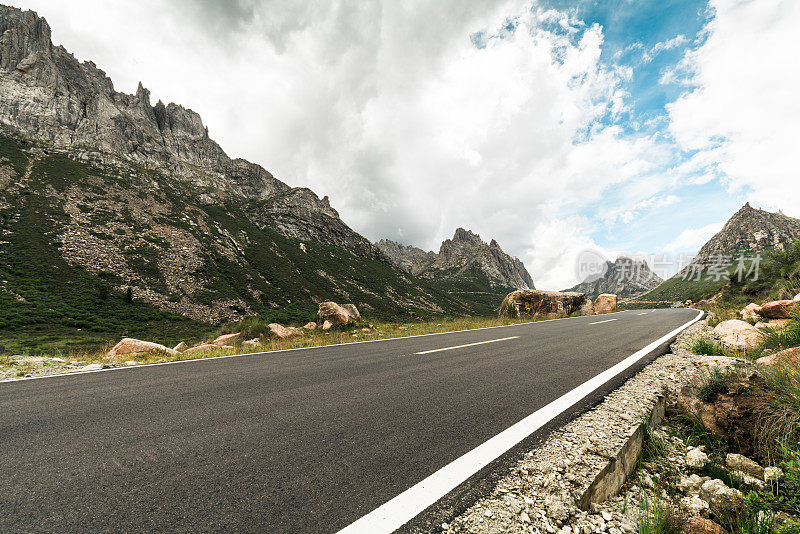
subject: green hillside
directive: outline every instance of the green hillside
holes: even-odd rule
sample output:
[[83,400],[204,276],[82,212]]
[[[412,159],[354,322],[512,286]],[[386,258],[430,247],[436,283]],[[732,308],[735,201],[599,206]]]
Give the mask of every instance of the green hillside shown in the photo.
[[[259,228],[247,214],[260,209],[259,205],[229,194],[220,205],[197,202],[203,192],[185,181],[172,180],[155,171],[134,167],[124,169],[86,165],[57,154],[42,155],[20,141],[0,136],[0,170],[8,182],[0,191],[0,352],[49,348],[72,350],[90,349],[123,335],[142,336],[168,343],[199,336],[224,320],[205,319],[202,314],[222,310],[234,319],[257,314],[269,321],[302,323],[315,317],[316,299],[355,303],[365,315],[385,319],[422,317],[437,314],[479,314],[487,310],[482,298],[465,303],[382,262],[356,256],[340,248],[290,239],[268,228]],[[80,233],[84,250],[63,241]],[[187,262],[184,273],[175,262]],[[191,313],[179,313],[184,306]]]

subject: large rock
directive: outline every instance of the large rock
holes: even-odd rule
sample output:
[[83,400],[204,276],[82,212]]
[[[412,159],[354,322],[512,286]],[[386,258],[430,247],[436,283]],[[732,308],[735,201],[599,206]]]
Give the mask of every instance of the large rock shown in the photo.
[[772,320],[759,322],[755,326],[758,330],[777,329],[782,329],[786,327],[791,321],[791,319],[774,319]]
[[709,519],[698,516],[689,518],[684,526],[683,531],[687,534],[727,534],[727,531],[720,525]]
[[272,323],[267,326],[272,334],[280,339],[287,339],[292,337],[305,335],[304,334],[303,330],[293,327],[287,327],[276,323]]
[[228,345],[236,341],[238,341],[241,335],[240,333],[232,333],[218,336],[211,344],[216,345],[220,347]]
[[782,300],[778,301],[767,302],[761,306],[757,313],[762,317],[769,319],[782,319],[791,318],[793,313],[796,309],[797,301],[791,300]]
[[194,354],[220,350],[223,348],[225,348],[218,345],[206,343],[203,343],[187,349],[182,353],[187,354]]
[[594,313],[599,314],[612,313],[617,311],[617,296],[614,294],[602,294],[597,297],[594,303]]
[[499,311],[500,316],[509,316],[509,310],[512,309],[515,316],[544,316],[552,314],[566,315],[581,310],[588,300],[585,294],[574,292],[560,292],[522,289],[511,292],[504,298]]
[[797,365],[800,364],[800,347],[795,347],[787,349],[762,357],[756,360],[756,364],[766,366],[770,366],[784,363]]
[[340,305],[334,302],[320,302],[317,317],[317,322],[320,323],[327,321],[334,325],[344,325],[353,323],[360,319],[360,314],[354,305],[350,304],[344,305]]
[[744,350],[756,348],[762,342],[762,336],[758,329],[746,322],[741,320],[734,319],[721,322],[713,329],[713,336],[729,349],[736,350]]
[[742,319],[746,321],[749,319],[758,319],[758,310],[762,309],[758,304],[750,303],[741,310],[739,314]]
[[116,356],[141,354],[150,353],[163,353],[171,355],[177,355],[178,351],[172,349],[160,344],[149,342],[131,338],[123,338],[120,342],[111,349],[108,354],[113,357]]

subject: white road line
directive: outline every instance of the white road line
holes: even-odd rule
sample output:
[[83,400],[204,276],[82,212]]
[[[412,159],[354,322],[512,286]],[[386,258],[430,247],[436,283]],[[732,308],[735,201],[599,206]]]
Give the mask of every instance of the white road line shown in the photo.
[[340,534],[377,534],[394,532],[461,484],[473,475],[559,415],[572,407],[605,383],[635,364],[657,347],[700,319],[704,313],[699,310],[695,318],[648,345],[612,367],[570,391],[442,468],[340,531]]
[[587,323],[590,325],[600,324],[609,322],[618,320],[616,319],[608,319],[606,320],[593,322]]
[[468,347],[485,344],[514,339],[518,339],[520,336],[513,336],[509,337],[497,339],[478,342],[443,348],[441,348],[424,351],[413,353],[416,355],[423,355],[443,351],[451,350]]
[[636,315],[645,315],[649,312],[641,312],[643,313],[639,313]]

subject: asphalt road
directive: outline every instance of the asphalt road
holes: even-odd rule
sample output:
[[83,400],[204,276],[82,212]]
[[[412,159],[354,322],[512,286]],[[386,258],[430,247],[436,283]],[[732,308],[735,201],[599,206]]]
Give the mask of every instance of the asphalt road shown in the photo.
[[333,532],[347,525],[561,395],[617,363],[695,317],[696,310],[637,311],[412,338],[134,368],[23,381],[0,383],[0,532],[35,531],[194,531]]

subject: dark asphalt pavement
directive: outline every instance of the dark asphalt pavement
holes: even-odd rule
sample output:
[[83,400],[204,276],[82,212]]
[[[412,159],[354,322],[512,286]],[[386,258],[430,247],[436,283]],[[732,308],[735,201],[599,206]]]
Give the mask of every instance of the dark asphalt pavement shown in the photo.
[[[0,383],[0,532],[35,531],[187,531],[332,532],[344,527],[534,411],[694,318],[695,310],[677,309],[650,312],[636,311],[429,336],[137,368],[24,381]],[[418,355],[413,353],[515,336],[507,340]]]

